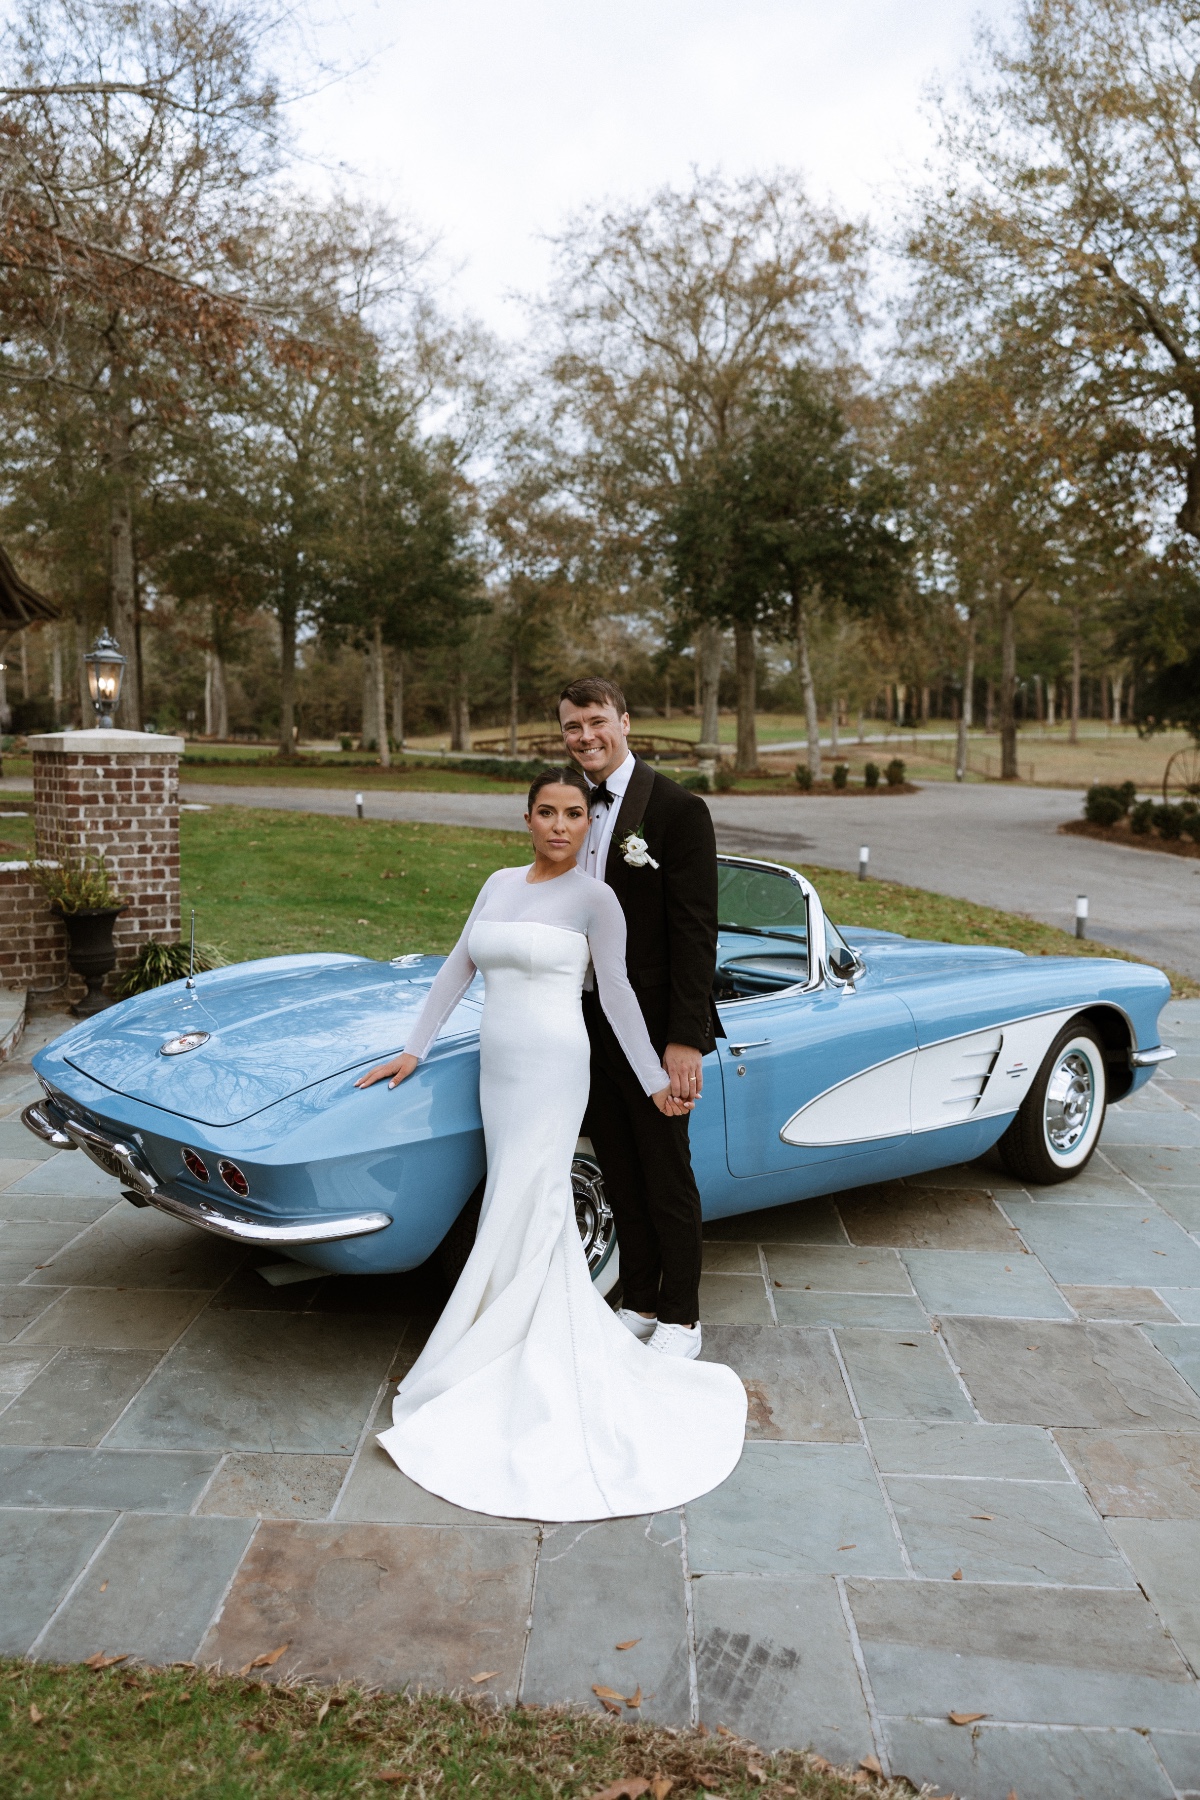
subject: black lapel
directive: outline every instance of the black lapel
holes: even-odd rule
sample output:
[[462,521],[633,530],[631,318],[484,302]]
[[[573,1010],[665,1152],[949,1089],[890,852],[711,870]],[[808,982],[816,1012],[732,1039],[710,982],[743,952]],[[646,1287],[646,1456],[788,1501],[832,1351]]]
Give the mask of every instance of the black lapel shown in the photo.
[[619,849],[620,842],[644,820],[646,806],[653,788],[655,775],[651,766],[638,758],[625,792],[609,844],[605,872],[605,881],[613,890],[624,907],[630,870]]

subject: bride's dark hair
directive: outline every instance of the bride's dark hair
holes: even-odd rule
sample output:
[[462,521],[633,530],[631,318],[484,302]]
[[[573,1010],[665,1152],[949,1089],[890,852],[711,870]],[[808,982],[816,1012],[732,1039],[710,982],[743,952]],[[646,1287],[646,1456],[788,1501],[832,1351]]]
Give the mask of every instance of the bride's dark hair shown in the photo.
[[533,781],[528,792],[527,811],[532,811],[537,795],[548,785],[567,785],[577,788],[583,797],[586,804],[590,802],[590,789],[582,773],[575,767],[545,768]]

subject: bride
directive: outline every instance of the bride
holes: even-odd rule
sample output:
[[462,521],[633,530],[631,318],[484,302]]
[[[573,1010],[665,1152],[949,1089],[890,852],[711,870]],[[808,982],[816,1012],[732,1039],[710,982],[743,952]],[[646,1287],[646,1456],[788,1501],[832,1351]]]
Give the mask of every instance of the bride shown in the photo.
[[359,1088],[389,1077],[393,1087],[410,1076],[478,969],[485,975],[485,1000],[480,1033],[480,1100],[487,1155],[487,1179],[475,1247],[440,1319],[394,1401],[392,1426],[378,1440],[401,1469],[424,1488],[465,1508],[499,1516],[562,1522],[647,1513],[683,1504],[721,1483],[739,1461],[747,1403],[741,1381],[728,1367],[659,1355],[634,1336],[594,1290],[576,1222],[569,1172],[589,1092],[589,1047],[580,996],[589,965],[594,969],[600,1003],[642,1087],[665,1117],[690,1109],[692,1103],[673,1100],[626,975],[624,915],[611,889],[575,868],[588,825],[588,788],[579,772],[565,768],[540,775],[530,790],[526,820],[534,848],[534,866],[498,870],[484,883],[458,943],[437,975],[403,1054],[363,1075]]

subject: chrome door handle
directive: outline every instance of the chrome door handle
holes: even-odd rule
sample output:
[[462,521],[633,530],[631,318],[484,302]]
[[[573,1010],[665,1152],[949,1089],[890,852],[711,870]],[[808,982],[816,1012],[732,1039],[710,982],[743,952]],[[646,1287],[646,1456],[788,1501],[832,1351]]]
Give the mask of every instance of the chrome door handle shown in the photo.
[[770,1039],[762,1039],[728,1044],[729,1053],[733,1056],[739,1056],[744,1050],[754,1047],[759,1047],[770,1043]]

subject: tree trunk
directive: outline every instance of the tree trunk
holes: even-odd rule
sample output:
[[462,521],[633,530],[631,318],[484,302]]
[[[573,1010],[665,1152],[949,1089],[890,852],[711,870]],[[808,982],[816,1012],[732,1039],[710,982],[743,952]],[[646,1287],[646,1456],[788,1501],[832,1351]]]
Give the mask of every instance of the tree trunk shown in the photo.
[[520,664],[518,648],[513,647],[510,654],[509,731],[509,752],[514,757],[518,756],[519,740],[518,730],[519,724],[519,684]]
[[377,749],[379,738],[379,729],[376,715],[377,693],[374,677],[372,650],[369,644],[363,653],[362,675],[361,740],[363,750]]
[[737,689],[737,734],[736,767],[739,772],[748,772],[757,768],[756,709],[756,634],[754,625],[739,621],[734,628]]
[[455,671],[450,707],[450,718],[451,750],[458,752],[470,752],[470,739],[469,703],[466,672],[460,661]]
[[994,681],[989,677],[986,684],[985,707],[985,730],[988,735],[995,733],[996,723],[996,689]]
[[1056,722],[1057,694],[1058,676],[1046,682],[1046,723],[1049,728],[1054,729]]
[[832,699],[831,710],[831,757],[836,760],[840,757],[840,751],[839,726],[840,722],[839,714],[841,701],[839,696],[835,694]]
[[1113,725],[1119,727],[1122,722],[1122,700],[1123,678],[1118,671],[1111,679],[1111,694],[1112,700],[1111,721]]
[[5,665],[0,662],[0,731],[7,731],[11,722],[11,714],[7,696],[7,670]]
[[1016,667],[1015,599],[1009,586],[1005,583],[1000,590],[1001,629],[1000,739],[1002,780],[1018,780],[1016,719],[1015,715]]
[[398,652],[395,659],[392,682],[392,734],[398,750],[403,750],[405,746],[404,703],[404,652]]
[[672,716],[671,689],[671,677],[669,668],[664,671],[664,719],[669,721]]
[[968,616],[965,636],[963,672],[963,694],[957,733],[955,779],[960,782],[965,781],[968,771],[968,734],[972,722],[976,624],[973,612]]
[[721,630],[716,625],[704,625],[697,633],[696,641],[701,717],[699,741],[704,744],[716,745],[719,741],[719,690],[723,653],[723,644]]
[[374,625],[372,662],[375,685],[375,713],[379,725],[378,738],[378,750],[380,765],[385,768],[390,768],[390,750],[387,717],[386,674],[386,658],[381,623],[377,618]]
[[295,604],[289,594],[284,600],[279,612],[280,638],[280,718],[279,755],[291,759],[295,753],[295,720],[297,621]]
[[1077,607],[1072,613],[1072,650],[1071,705],[1069,740],[1072,745],[1078,743],[1081,699],[1081,639],[1079,611]]
[[140,695],[141,684],[138,654],[131,501],[126,485],[131,454],[131,426],[127,415],[121,413],[114,422],[111,441],[111,468],[115,487],[110,502],[110,628],[127,660],[115,720],[120,729],[141,730]]
[[58,624],[51,626],[51,696],[53,705],[55,727],[62,724],[63,694],[62,626]]
[[809,643],[809,627],[806,601],[802,598],[794,597],[797,660],[805,705],[808,767],[814,781],[821,778],[821,758],[819,720],[815,687],[812,674]]

